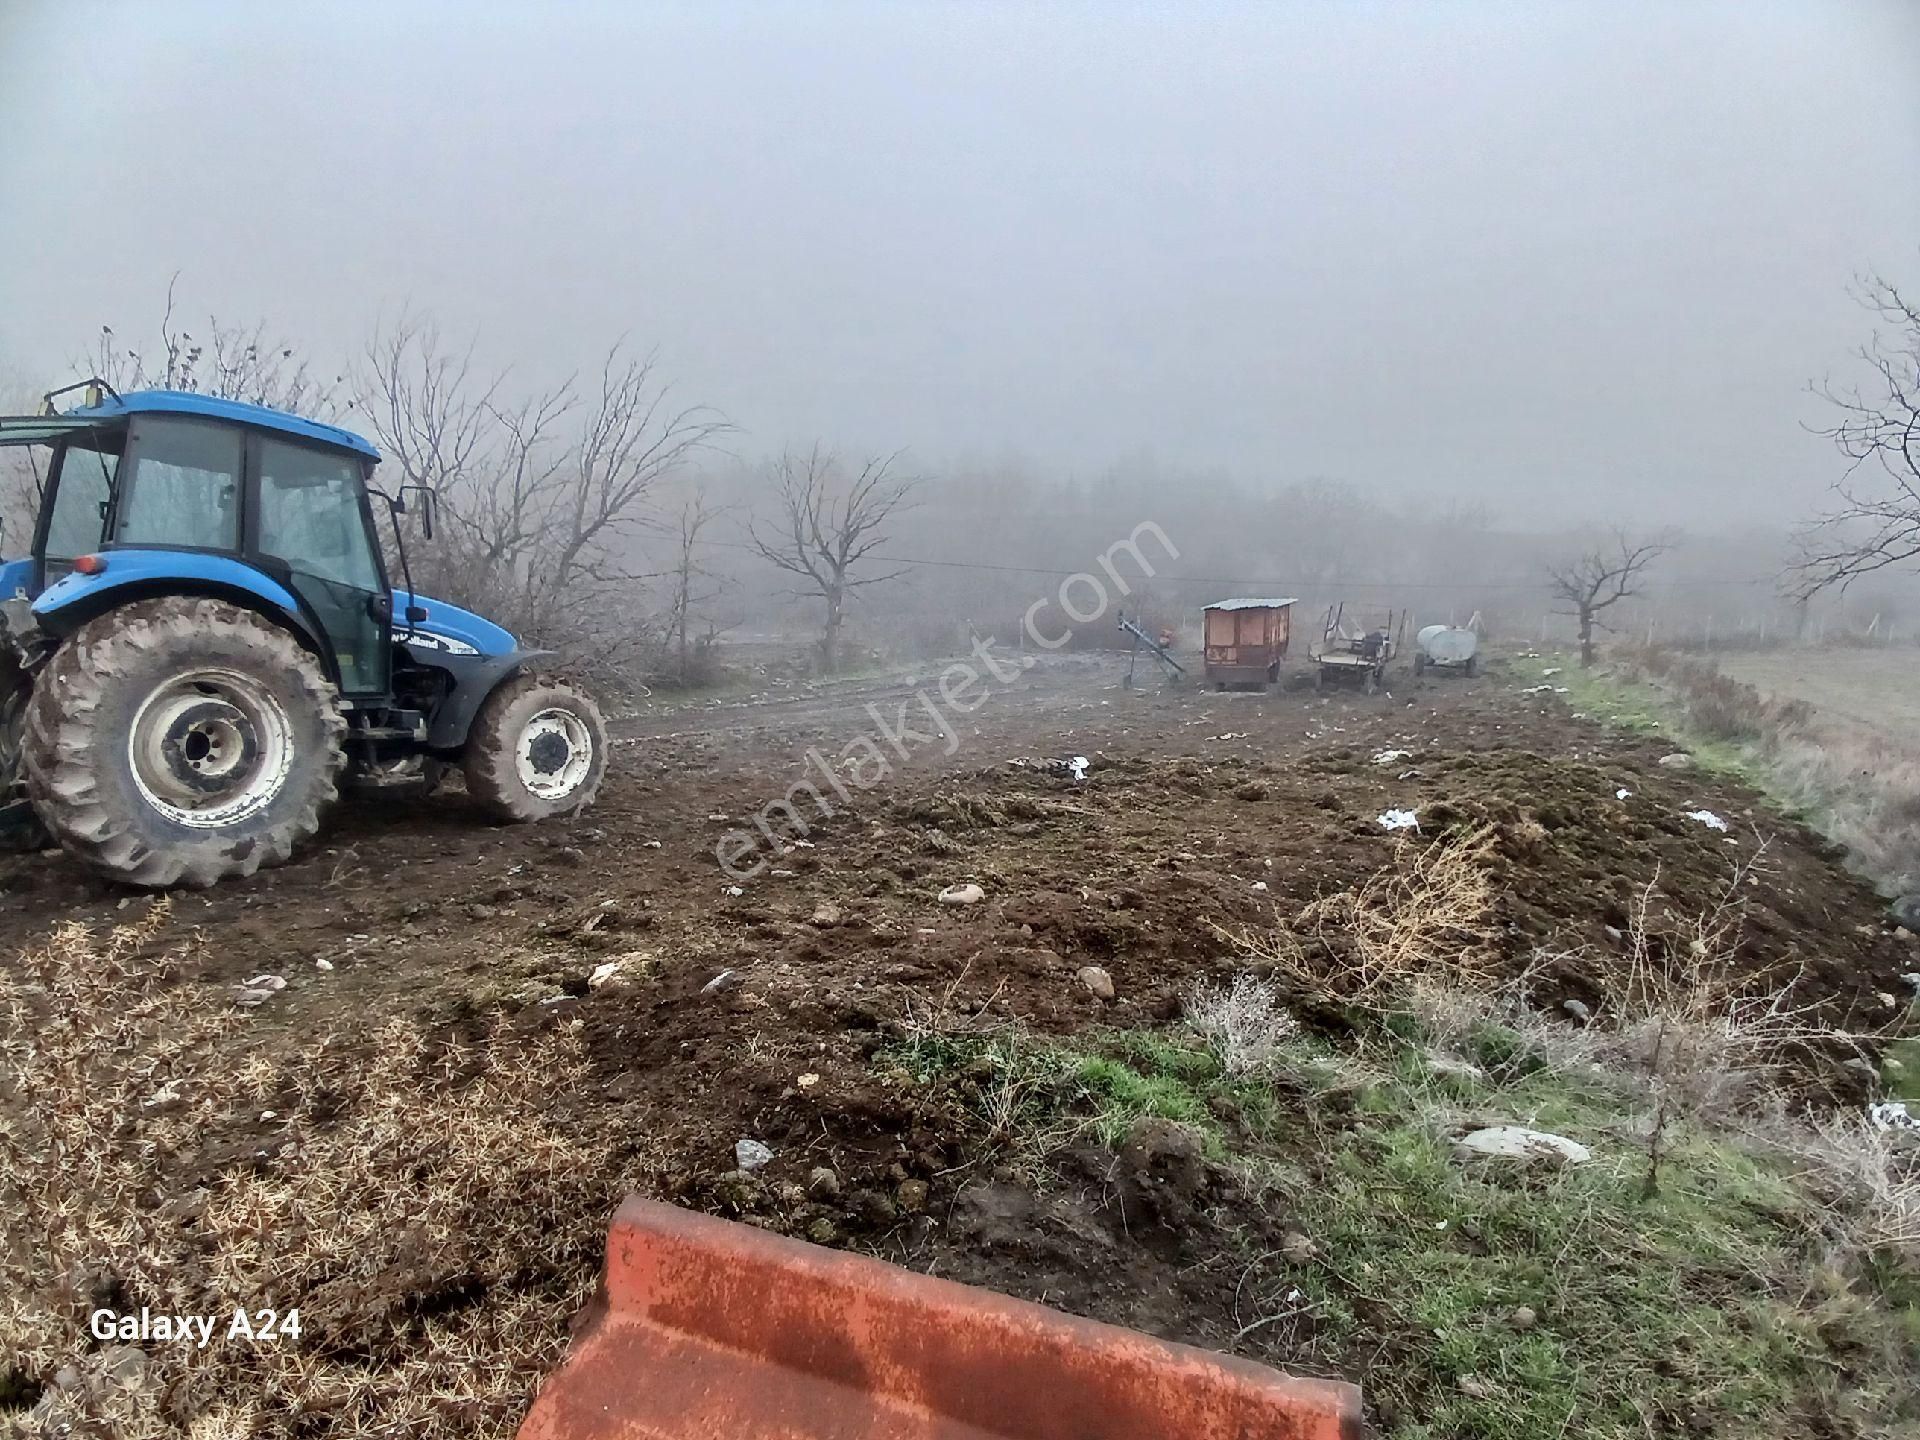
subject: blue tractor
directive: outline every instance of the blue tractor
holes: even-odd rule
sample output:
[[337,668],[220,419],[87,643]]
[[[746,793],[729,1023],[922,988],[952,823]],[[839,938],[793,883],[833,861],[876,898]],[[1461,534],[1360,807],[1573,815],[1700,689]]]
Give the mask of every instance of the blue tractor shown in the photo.
[[[606,726],[592,697],[536,668],[544,652],[523,650],[506,630],[465,609],[391,585],[375,516],[385,509],[403,581],[407,565],[399,521],[410,496],[430,539],[433,497],[410,486],[389,497],[370,483],[380,453],[359,435],[272,408],[169,390],[117,394],[97,380],[50,394],[43,415],[0,419],[0,446],[46,447],[29,554],[0,562],[0,833],[14,846],[55,842],[99,872],[141,886],[203,885],[285,861],[313,832],[346,779],[384,783],[458,764],[471,797],[500,820],[529,821],[578,811],[596,796],[608,761]],[[83,404],[61,413],[56,400],[84,387]]]

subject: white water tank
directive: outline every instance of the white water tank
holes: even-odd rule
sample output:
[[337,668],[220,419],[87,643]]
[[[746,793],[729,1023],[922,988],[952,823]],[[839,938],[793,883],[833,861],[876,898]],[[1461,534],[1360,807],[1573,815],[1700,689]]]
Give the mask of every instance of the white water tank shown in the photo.
[[1441,625],[1431,625],[1419,629],[1416,638],[1418,649],[1432,663],[1446,665],[1461,665],[1475,657],[1478,645],[1478,635],[1472,630]]

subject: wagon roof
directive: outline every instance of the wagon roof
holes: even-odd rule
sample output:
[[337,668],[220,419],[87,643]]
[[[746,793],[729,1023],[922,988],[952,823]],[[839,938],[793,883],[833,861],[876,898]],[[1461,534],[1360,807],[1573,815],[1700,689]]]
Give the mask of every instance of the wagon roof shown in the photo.
[[1286,608],[1298,602],[1295,597],[1282,597],[1280,598],[1234,598],[1211,603],[1203,606],[1203,610],[1233,610]]

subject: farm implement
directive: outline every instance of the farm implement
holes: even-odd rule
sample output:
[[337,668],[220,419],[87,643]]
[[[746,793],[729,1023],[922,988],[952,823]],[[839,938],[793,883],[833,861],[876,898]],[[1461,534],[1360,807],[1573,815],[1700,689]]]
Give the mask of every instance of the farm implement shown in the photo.
[[888,1264],[632,1197],[611,1224],[603,1283],[565,1363],[544,1385],[517,1440],[1172,1440],[1356,1440],[1361,1432],[1360,1393],[1346,1383],[1290,1377],[1252,1362],[1170,1343]]

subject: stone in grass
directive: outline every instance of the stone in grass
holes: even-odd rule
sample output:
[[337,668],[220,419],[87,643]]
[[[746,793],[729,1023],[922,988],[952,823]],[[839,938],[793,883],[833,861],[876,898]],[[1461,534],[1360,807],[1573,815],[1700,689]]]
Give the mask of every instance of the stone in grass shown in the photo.
[[1503,1125],[1478,1129],[1460,1138],[1455,1142],[1458,1149],[1470,1155],[1525,1159],[1550,1159],[1572,1164],[1584,1163],[1591,1159],[1591,1152],[1586,1146],[1565,1137],[1516,1125]]
[[1694,761],[1692,756],[1685,752],[1673,752],[1659,758],[1657,764],[1664,768],[1680,770],[1692,768]]
[[1088,966],[1078,970],[1076,978],[1094,997],[1104,1002],[1113,1001],[1116,993],[1114,983],[1108,972],[1102,968],[1094,966]]

